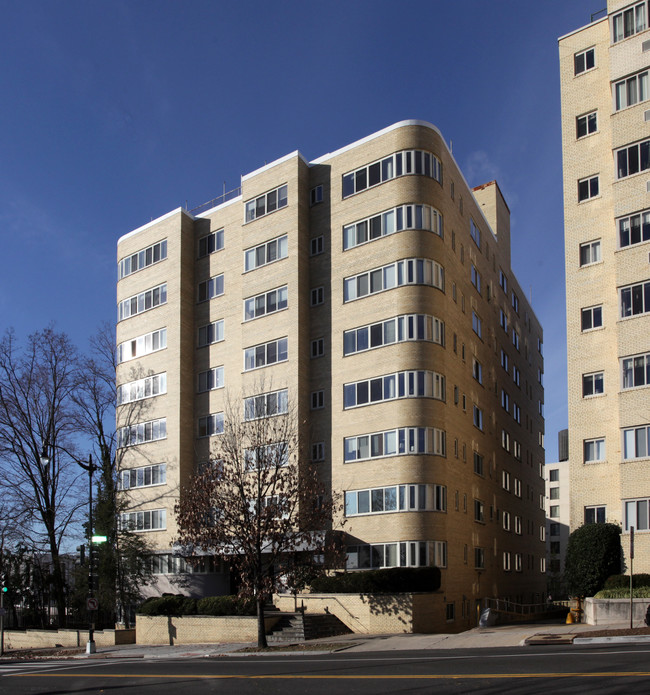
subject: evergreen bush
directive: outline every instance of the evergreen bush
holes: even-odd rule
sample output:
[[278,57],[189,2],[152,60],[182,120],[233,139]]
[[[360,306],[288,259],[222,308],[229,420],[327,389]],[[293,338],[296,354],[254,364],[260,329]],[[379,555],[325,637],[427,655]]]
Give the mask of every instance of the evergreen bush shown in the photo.
[[441,577],[439,568],[433,567],[422,567],[420,568],[395,568],[341,573],[329,576],[322,576],[315,579],[310,588],[311,593],[343,593],[384,594],[422,592],[432,592],[437,590],[440,586]]

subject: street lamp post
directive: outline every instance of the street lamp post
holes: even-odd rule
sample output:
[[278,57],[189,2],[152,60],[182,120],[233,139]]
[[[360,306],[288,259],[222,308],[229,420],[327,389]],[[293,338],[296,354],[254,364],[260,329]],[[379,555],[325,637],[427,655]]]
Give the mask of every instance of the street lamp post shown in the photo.
[[93,564],[93,524],[92,501],[92,475],[95,468],[92,462],[92,456],[90,454],[87,465],[78,460],[77,462],[82,468],[88,471],[89,479],[89,494],[88,545],[89,549],[88,554],[88,587],[87,608],[89,619],[89,624],[88,639],[86,647],[86,654],[92,654],[96,653],[96,645],[94,639],[94,630],[93,611],[96,610],[96,602],[94,597]]

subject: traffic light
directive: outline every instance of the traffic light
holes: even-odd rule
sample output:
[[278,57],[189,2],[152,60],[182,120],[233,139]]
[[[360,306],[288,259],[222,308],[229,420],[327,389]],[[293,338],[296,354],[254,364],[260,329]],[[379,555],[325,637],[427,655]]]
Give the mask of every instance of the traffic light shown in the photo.
[[85,562],[85,545],[83,544],[79,546],[75,549],[79,552],[79,561],[82,566]]

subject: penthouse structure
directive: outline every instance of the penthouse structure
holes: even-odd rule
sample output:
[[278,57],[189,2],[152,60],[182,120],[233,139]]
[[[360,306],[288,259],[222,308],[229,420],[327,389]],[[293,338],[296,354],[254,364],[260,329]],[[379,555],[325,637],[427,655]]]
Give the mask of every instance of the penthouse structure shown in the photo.
[[[123,486],[131,507],[124,519],[149,536],[160,554],[154,559],[160,590],[167,590],[183,562],[169,553],[177,529],[172,507],[198,465],[210,459],[211,444],[223,429],[226,398],[240,398],[242,419],[251,407],[281,414],[291,398],[303,427],[299,435],[329,488],[344,501],[346,568],[350,571],[384,567],[438,565],[442,572],[438,611],[457,630],[473,623],[482,597],[499,597],[526,604],[541,599],[545,589],[543,402],[542,329],[511,269],[509,211],[496,181],[470,190],[439,130],[424,121],[403,121],[308,163],[297,151],[243,176],[238,195],[197,215],[179,208],[123,236],[118,243],[118,402]],[[208,558],[193,577],[191,592],[228,591],[227,567]],[[143,409],[132,421],[134,405]]]

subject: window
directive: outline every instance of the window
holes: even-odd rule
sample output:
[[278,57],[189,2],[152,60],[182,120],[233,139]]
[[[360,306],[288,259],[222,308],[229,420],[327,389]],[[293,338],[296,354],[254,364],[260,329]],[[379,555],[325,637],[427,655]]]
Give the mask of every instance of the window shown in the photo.
[[504,530],[509,531],[511,530],[511,517],[509,512],[503,510],[502,515],[502,525]]
[[650,169],[650,139],[642,142],[634,144],[616,151],[617,171],[617,178],[621,179],[635,174]]
[[623,389],[626,389],[650,385],[650,353],[629,357],[622,359],[622,363]]
[[323,185],[319,185],[311,189],[310,194],[310,205],[312,206],[322,202],[323,200]]
[[344,384],[344,409],[383,401],[404,398],[433,398],[439,400],[445,400],[445,377],[439,374],[431,371],[418,370],[398,372],[350,383]]
[[455,620],[455,603],[446,603],[445,606],[445,618],[447,622],[451,622]]
[[220,366],[199,373],[198,378],[198,392],[202,392],[222,388],[224,387],[224,367]]
[[484,462],[483,456],[478,453],[479,452],[474,452],[473,456],[474,464],[474,471],[477,475],[484,476],[484,466],[483,462]]
[[612,42],[615,43],[643,31],[647,28],[646,6],[647,2],[643,2],[637,3],[612,16]]
[[120,428],[117,432],[117,444],[118,448],[142,444],[166,438],[166,418],[159,419]]
[[479,338],[483,337],[482,336],[482,321],[480,317],[472,310],[472,328]]
[[286,337],[244,349],[244,371],[248,371],[288,360],[288,338]]
[[602,523],[606,523],[606,508],[603,504],[602,506],[589,506],[584,508],[584,524]]
[[118,322],[157,307],[166,303],[167,299],[167,285],[165,283],[145,291],[122,301],[118,305]]
[[514,492],[515,496],[521,498],[522,495],[521,480],[517,478],[513,479],[514,488]]
[[401,151],[342,176],[342,197],[345,198],[394,178],[411,174],[424,175],[433,178],[442,184],[442,166],[440,160],[430,153],[421,151]]
[[223,273],[209,279],[209,280],[199,283],[198,288],[198,301],[201,302],[206,301],[224,294],[224,275]]
[[638,315],[650,312],[650,281],[626,287],[621,288],[620,292],[621,302],[621,317],[624,318],[631,316]]
[[321,235],[310,240],[310,255],[313,256],[321,254],[324,252],[324,236]]
[[510,571],[511,569],[511,553],[504,550],[503,555],[503,567],[504,571]]
[[648,99],[648,70],[644,71],[615,83],[614,89],[615,91],[615,105],[616,111],[618,111],[645,101]]
[[515,420],[518,424],[521,424],[521,413],[520,406],[515,402],[513,402],[513,406],[512,415]]
[[167,241],[163,240],[150,246],[120,260],[118,263],[118,281],[140,270],[167,258]]
[[343,348],[344,356],[400,342],[411,341],[429,341],[444,345],[444,323],[435,317],[421,314],[403,315],[365,326],[346,331],[343,336]]
[[344,302],[352,301],[373,294],[408,284],[415,284],[432,286],[444,291],[444,268],[437,262],[425,259],[405,259],[353,276],[344,279]]
[[199,239],[199,248],[198,257],[201,258],[216,252],[224,248],[224,229],[218,231],[212,232],[200,238]]
[[578,75],[595,67],[595,48],[589,48],[587,50],[574,54],[574,74]]
[[289,461],[289,447],[286,441],[277,442],[244,449],[244,457],[247,470],[268,469],[276,469],[287,465]]
[[408,204],[391,209],[374,216],[353,223],[343,227],[343,249],[347,250],[397,232],[407,229],[414,229],[430,231],[442,237],[443,233],[442,217],[436,209],[427,205],[413,204]]
[[597,240],[580,245],[580,265],[581,267],[592,264],[597,263],[601,261],[601,247],[600,240]]
[[344,462],[348,462],[378,458],[407,455],[428,454],[446,456],[446,435],[444,431],[435,428],[413,427],[405,427],[396,429],[344,438]]
[[120,530],[128,530],[134,532],[161,530],[166,530],[166,509],[160,509],[158,510],[150,510],[124,513],[120,514]]
[[388,567],[410,566],[414,567],[421,566],[426,566],[430,563],[429,542],[425,541],[404,541],[398,542],[375,544],[365,544],[347,547],[346,569],[350,570],[359,569],[376,569]]
[[311,358],[317,358],[321,357],[325,354],[324,343],[324,338],[318,338],[311,341]]
[[478,429],[483,430],[483,412],[478,406],[474,405],[473,408],[473,423]]
[[318,409],[322,409],[324,406],[324,390],[319,390],[311,393],[311,409],[313,410]]
[[554,522],[549,524],[549,532],[550,536],[559,536],[560,534],[560,524],[556,522]]
[[312,456],[311,460],[314,462],[325,461],[325,442],[317,442],[312,445]]
[[123,384],[117,387],[117,396],[116,400],[118,406],[128,403],[163,394],[167,392],[166,383],[166,372],[153,375]]
[[584,463],[596,462],[605,460],[605,439],[603,438],[584,440],[583,444],[584,456]]
[[166,336],[166,327],[123,342],[117,346],[117,363],[120,364],[126,361],[144,356],[163,349],[167,347]]
[[508,331],[508,320],[507,316],[504,311],[500,308],[500,325],[503,330],[507,333]]
[[[433,565],[440,568],[444,568],[447,567],[447,545],[446,541],[433,541]],[[455,604],[448,604],[447,612],[448,619],[454,619],[453,610],[451,612],[451,618],[449,618],[450,613],[449,609],[449,605],[453,606]]]
[[576,134],[578,139],[584,137],[597,131],[597,112],[595,111],[581,116],[576,118]]
[[404,484],[392,486],[349,491],[345,491],[345,517],[370,514],[411,511],[446,511],[446,490],[444,486],[429,484]]
[[502,349],[501,350],[501,365],[507,373],[509,370],[509,358],[507,353]]
[[513,328],[512,333],[512,341],[513,345],[518,352],[520,349],[520,336],[516,329]]
[[507,281],[507,277],[504,272],[500,269],[499,272],[499,282],[500,286],[504,292],[505,293],[507,294],[507,287],[508,283]]
[[598,395],[604,393],[604,372],[599,372],[595,373],[582,375],[582,393],[583,397]]
[[506,430],[502,430],[502,448],[507,451],[510,452],[511,445],[510,440],[510,435]]
[[483,548],[478,548],[474,548],[474,565],[476,569],[485,569],[485,552]]
[[519,313],[519,299],[517,295],[513,292],[512,293],[512,306],[514,310],[518,315]]
[[256,419],[284,414],[288,413],[288,390],[285,389],[249,397],[244,399],[244,419],[248,421]]
[[164,484],[166,483],[166,464],[163,463],[120,471],[118,474],[118,481],[119,489],[124,490],[134,488],[145,487]]
[[509,396],[507,392],[506,391],[502,389],[501,394],[501,402],[502,408],[503,408],[508,412],[509,412],[510,402]]
[[626,429],[623,432],[624,454],[624,460],[628,460],[642,458],[648,458],[650,451],[649,445],[650,441],[650,426],[644,426]]
[[471,267],[471,281],[474,286],[480,294],[481,292],[481,276],[476,268],[472,262]]
[[515,533],[518,535],[522,535],[522,520],[521,516],[515,515],[514,519],[515,523]]
[[517,460],[521,461],[521,445],[518,441],[513,439],[513,455]]
[[550,469],[549,472],[549,481],[552,482],[558,482],[559,480],[559,469]]
[[244,270],[247,272],[285,258],[288,256],[288,237],[285,235],[266,242],[265,243],[249,249],[244,252]]
[[286,184],[252,200],[245,202],[245,221],[250,222],[260,217],[287,206],[288,201],[287,197],[288,189]]
[[224,320],[222,319],[198,328],[198,347],[202,347],[225,340],[224,339]]
[[599,176],[595,175],[578,181],[578,202],[582,202],[593,198],[599,196]]
[[311,306],[315,306],[320,305],[324,303],[324,288],[323,286],[311,289],[310,296],[310,300]]
[[560,488],[558,487],[551,487],[549,491],[551,500],[556,500],[560,498]]
[[224,430],[224,413],[217,413],[198,418],[198,437],[207,437],[222,434]]
[[509,491],[510,491],[510,473],[507,471],[503,470],[502,473],[502,486],[504,490]]
[[265,315],[277,312],[287,308],[288,304],[288,294],[287,285],[244,300],[244,320],[246,321],[255,319]]
[[515,571],[520,572],[521,572],[523,567],[522,558],[522,554],[520,553],[515,553]]
[[482,366],[480,362],[475,358],[473,358],[473,366],[472,368],[473,378],[477,380],[481,384],[483,383],[482,378]]
[[476,245],[480,250],[481,242],[481,238],[480,231],[473,219],[470,218],[470,236]]
[[619,247],[623,248],[650,240],[650,211],[646,211],[624,218],[618,219],[619,243]]
[[583,332],[597,328],[602,327],[603,323],[602,312],[602,305],[586,308],[581,310],[581,329]]
[[[625,502],[625,530],[629,531],[632,526],[637,530],[641,531],[650,530],[649,521],[649,506],[650,500],[646,499],[630,500]],[[603,508],[603,522],[604,520],[604,506]]]

